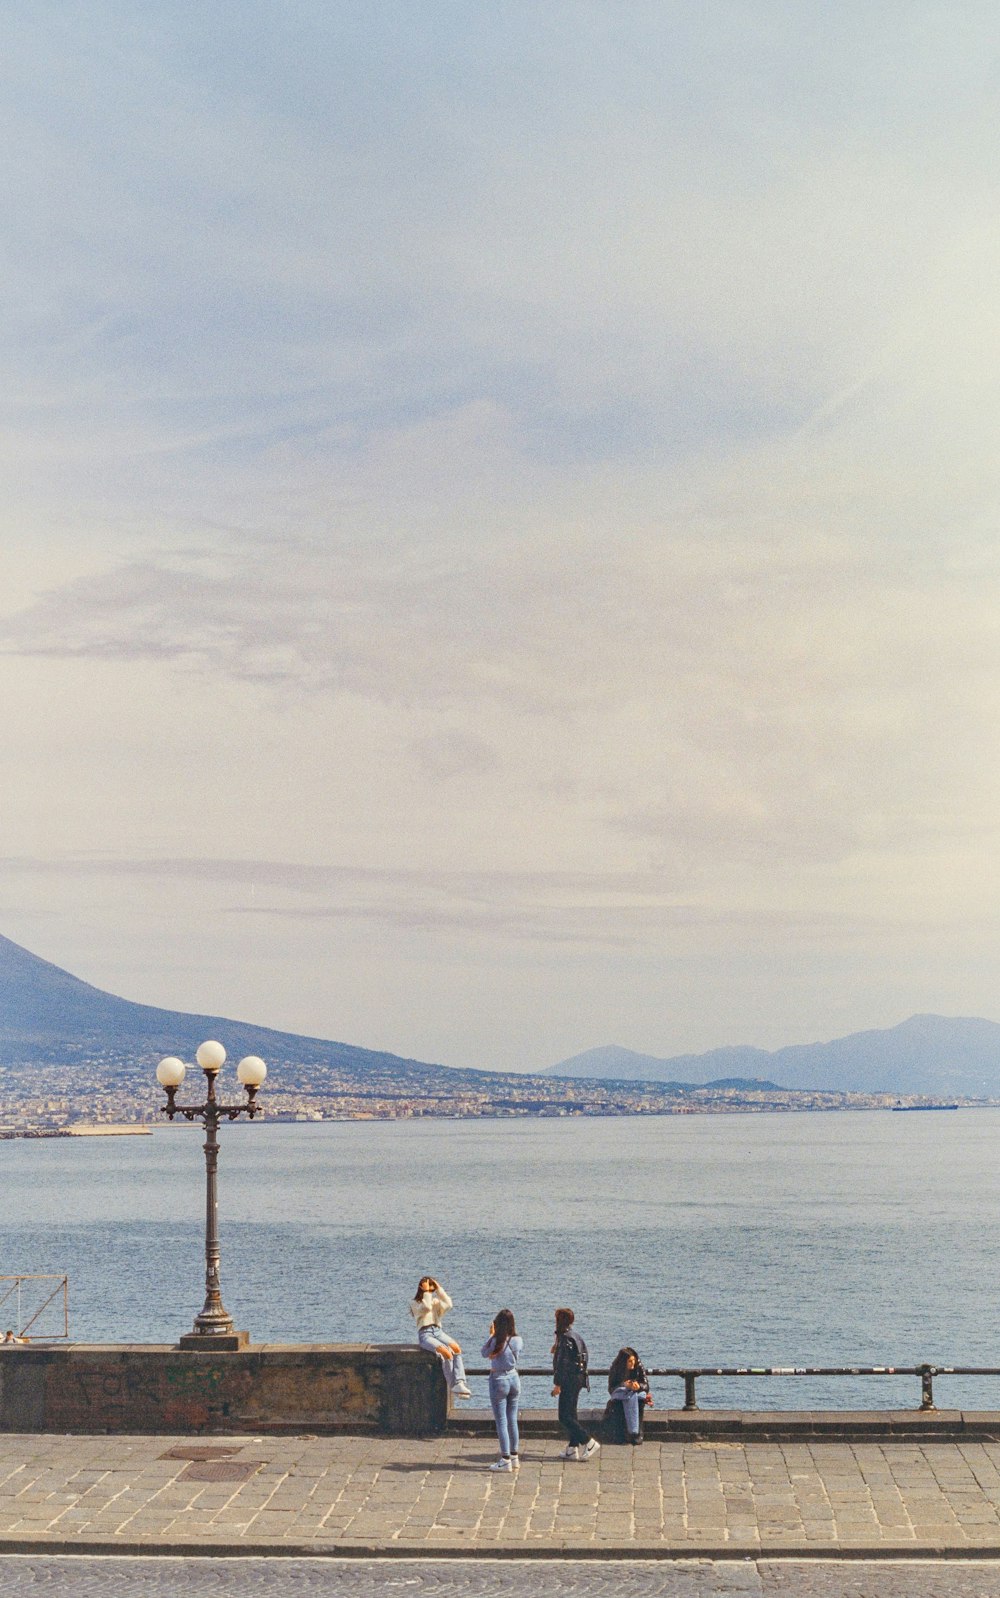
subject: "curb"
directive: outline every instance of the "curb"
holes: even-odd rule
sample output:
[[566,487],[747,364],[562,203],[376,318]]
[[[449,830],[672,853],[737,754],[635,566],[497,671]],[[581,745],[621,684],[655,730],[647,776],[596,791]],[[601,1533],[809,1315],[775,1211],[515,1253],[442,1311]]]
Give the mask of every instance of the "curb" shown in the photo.
[[[695,1442],[937,1443],[1000,1442],[1000,1413],[950,1410],[929,1412],[913,1411],[782,1412],[703,1410],[694,1412],[658,1410],[644,1418],[643,1431],[647,1441],[681,1444]],[[485,1410],[451,1410],[443,1438],[495,1436],[493,1414]],[[564,1438],[564,1433],[553,1410],[520,1410],[518,1427],[524,1437]],[[580,1409],[580,1423],[601,1438],[604,1411]]]
[[951,1545],[943,1543],[857,1545],[817,1544],[746,1547],[672,1544],[584,1544],[435,1546],[368,1543],[345,1543],[328,1547],[307,1543],[142,1542],[75,1539],[11,1538],[0,1535],[0,1555],[180,1558],[210,1558],[469,1561],[474,1560],[502,1561],[549,1560],[678,1562],[703,1561],[751,1564],[762,1562],[954,1561],[971,1562],[1000,1561],[1000,1545]]

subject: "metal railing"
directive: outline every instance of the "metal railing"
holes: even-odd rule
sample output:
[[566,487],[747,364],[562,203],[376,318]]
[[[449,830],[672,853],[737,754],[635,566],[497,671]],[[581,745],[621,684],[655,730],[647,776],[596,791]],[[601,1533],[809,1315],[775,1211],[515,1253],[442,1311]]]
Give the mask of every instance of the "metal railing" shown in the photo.
[[[935,1411],[933,1382],[936,1376],[1000,1377],[1000,1367],[943,1366],[924,1363],[905,1366],[878,1366],[804,1367],[791,1366],[717,1367],[645,1367],[649,1378],[677,1378],[683,1382],[684,1392],[683,1410],[690,1412],[699,1410],[696,1383],[701,1378],[718,1378],[731,1379],[764,1378],[913,1377],[921,1383],[920,1411]],[[521,1376],[552,1378],[551,1367],[520,1368]],[[608,1367],[590,1367],[590,1376],[608,1376]],[[489,1376],[489,1368],[479,1367],[467,1370],[468,1375]]]
[[[19,1341],[68,1339],[68,1276],[49,1273],[41,1274],[0,1275],[0,1341]],[[38,1329],[42,1318],[51,1307],[49,1321],[61,1326],[62,1330]],[[28,1289],[24,1284],[44,1284],[55,1283],[49,1292],[44,1285]]]

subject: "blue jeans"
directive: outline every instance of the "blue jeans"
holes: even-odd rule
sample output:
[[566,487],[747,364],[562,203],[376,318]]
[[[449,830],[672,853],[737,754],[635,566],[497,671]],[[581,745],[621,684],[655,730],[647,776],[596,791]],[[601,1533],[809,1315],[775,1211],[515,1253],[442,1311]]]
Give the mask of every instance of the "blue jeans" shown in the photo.
[[497,1431],[501,1454],[504,1458],[519,1452],[518,1403],[520,1392],[520,1381],[516,1369],[501,1375],[489,1375],[489,1394]]
[[461,1354],[453,1355],[450,1341],[437,1326],[427,1326],[418,1331],[418,1343],[420,1347],[435,1354],[444,1351],[444,1355],[441,1359],[442,1370],[449,1390],[453,1389],[457,1383],[465,1384],[466,1378],[463,1360]]
[[622,1403],[627,1433],[631,1436],[637,1435],[640,1429],[640,1393],[629,1389],[623,1386],[618,1386],[611,1394],[611,1399]]

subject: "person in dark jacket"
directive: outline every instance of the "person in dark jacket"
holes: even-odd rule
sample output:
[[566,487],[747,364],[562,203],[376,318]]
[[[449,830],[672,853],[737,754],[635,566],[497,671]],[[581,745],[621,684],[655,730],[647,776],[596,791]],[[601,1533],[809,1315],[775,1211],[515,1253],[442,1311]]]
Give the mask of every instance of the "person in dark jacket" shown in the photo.
[[653,1401],[649,1388],[648,1376],[636,1351],[630,1347],[623,1347],[618,1352],[609,1370],[608,1387],[611,1402],[620,1402],[624,1413],[625,1427],[628,1442],[634,1445],[642,1443],[641,1420],[644,1406],[652,1406]]
[[576,1413],[580,1391],[589,1388],[587,1347],[581,1335],[572,1330],[575,1319],[574,1312],[567,1308],[558,1308],[555,1313],[555,1340],[552,1347],[553,1363],[553,1396],[558,1396],[558,1418],[570,1438],[563,1457],[579,1461],[591,1459],[601,1446],[580,1424]]

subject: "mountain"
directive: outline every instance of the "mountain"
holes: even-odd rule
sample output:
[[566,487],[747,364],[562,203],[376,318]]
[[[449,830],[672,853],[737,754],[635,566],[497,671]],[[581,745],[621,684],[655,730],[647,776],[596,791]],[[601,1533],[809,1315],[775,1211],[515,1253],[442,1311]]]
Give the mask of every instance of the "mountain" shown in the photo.
[[[691,1055],[663,1058],[635,1052],[616,1045],[608,1045],[585,1051],[542,1072],[544,1075],[616,1080],[644,1080],[648,1081],[677,1080],[675,1069],[683,1066],[687,1082],[707,1083],[716,1067],[728,1077],[748,1077],[756,1075],[756,1064],[773,1058],[765,1051],[748,1047],[721,1048],[704,1055]],[[709,1075],[700,1074],[704,1068]]]
[[660,1058],[613,1046],[588,1050],[546,1070],[543,1075],[658,1081],[682,1080],[703,1083],[722,1077],[766,1077],[784,1087],[956,1097],[1000,1097],[1000,1024],[984,1019],[915,1015],[893,1028],[856,1033],[824,1043],[790,1046],[771,1052],[747,1046],[721,1048],[701,1054]]
[[398,1078],[445,1074],[446,1068],[340,1043],[290,1034],[217,1016],[190,1014],[138,1004],[97,989],[0,935],[0,1065],[67,1064],[97,1056],[156,1058],[168,1053],[191,1057],[199,1042],[218,1036],[233,1059],[251,1052],[272,1060],[291,1059],[301,1066],[324,1065],[372,1079],[390,1070]]
[[[219,1036],[233,1059],[250,1052],[294,1066],[282,1079],[306,1087],[310,1068],[321,1068],[375,1087],[379,1082],[412,1083],[422,1089],[454,1091],[461,1080],[503,1080],[497,1073],[462,1071],[342,1043],[286,1033],[217,1016],[192,1014],[138,1004],[97,989],[0,935],[0,1066],[29,1070],[32,1065],[66,1065],[99,1058],[115,1065],[112,1074],[147,1065],[168,1052],[190,1058],[200,1041]],[[787,1047],[773,1052],[750,1047],[730,1047],[664,1059],[613,1046],[587,1051],[546,1070],[541,1076],[672,1083],[681,1091],[691,1084],[781,1085],[786,1088],[1000,1098],[1000,1024],[982,1019],[917,1015],[889,1030],[861,1032],[829,1042]]]

